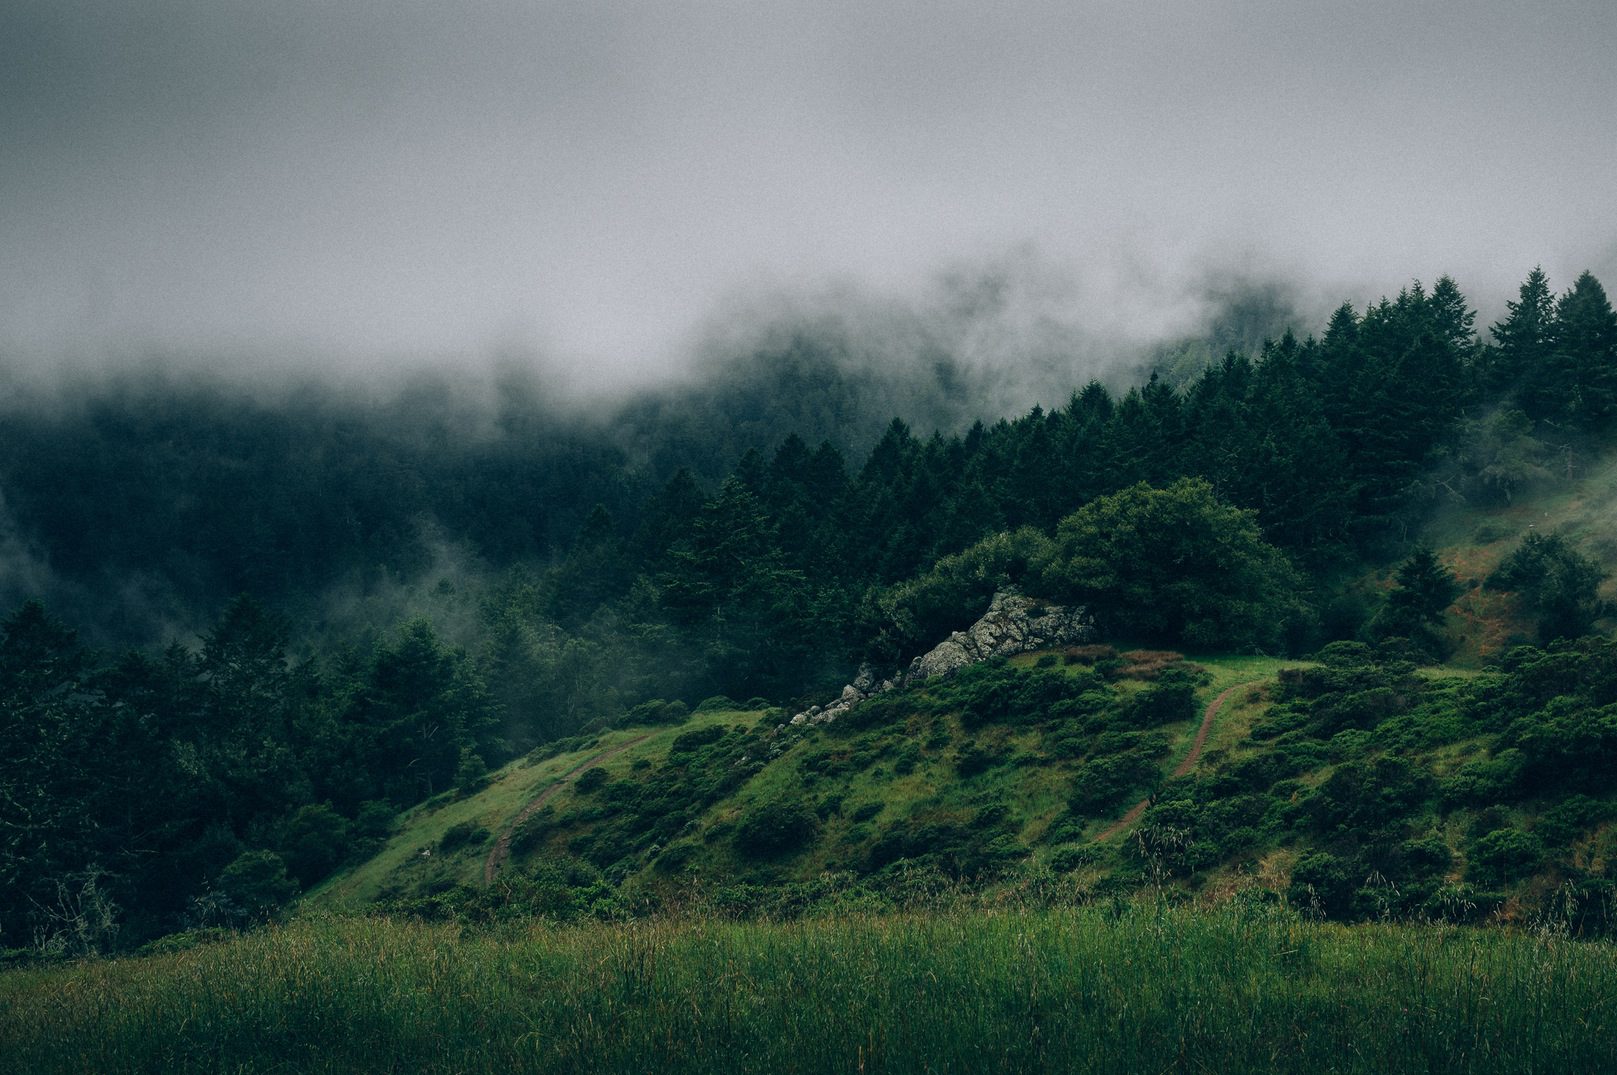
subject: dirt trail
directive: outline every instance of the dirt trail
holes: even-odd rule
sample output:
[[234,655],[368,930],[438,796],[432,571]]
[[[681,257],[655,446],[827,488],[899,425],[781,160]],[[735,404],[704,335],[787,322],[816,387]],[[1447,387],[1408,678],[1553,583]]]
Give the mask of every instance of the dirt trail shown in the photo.
[[[1227,699],[1237,690],[1257,686],[1261,680],[1230,686],[1208,703],[1190,751],[1186,757],[1172,772],[1170,779],[1177,779],[1188,775],[1200,758],[1216,716]],[[1135,804],[1120,818],[1095,838],[1097,842],[1108,840],[1129,827],[1141,817],[1150,804],[1150,797]]]
[[650,737],[654,733],[646,733],[622,743],[615,747],[586,759],[565,772],[521,810],[503,830],[486,860],[483,875],[484,884],[491,884],[498,869],[509,856],[511,842],[517,828],[539,810],[577,775],[587,768],[617,755]]

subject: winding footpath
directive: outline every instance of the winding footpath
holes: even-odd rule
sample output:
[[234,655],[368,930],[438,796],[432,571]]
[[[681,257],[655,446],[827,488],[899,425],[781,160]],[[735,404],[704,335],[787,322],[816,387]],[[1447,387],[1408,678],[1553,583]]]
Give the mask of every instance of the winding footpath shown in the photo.
[[595,755],[584,760],[565,772],[521,810],[502,831],[486,860],[483,875],[484,885],[492,883],[496,872],[509,856],[512,839],[517,828],[536,813],[563,788],[585,769],[615,756],[655,734],[648,732],[624,742],[613,748]]
[[[1172,772],[1170,779],[1177,779],[1188,775],[1200,758],[1214,721],[1225,701],[1236,691],[1260,685],[1262,681],[1253,681],[1228,687],[1208,703],[1189,753]],[[1151,803],[1151,798],[1147,797],[1134,805],[1120,818],[1095,838],[1096,842],[1103,842],[1117,835],[1132,825],[1140,818]]]

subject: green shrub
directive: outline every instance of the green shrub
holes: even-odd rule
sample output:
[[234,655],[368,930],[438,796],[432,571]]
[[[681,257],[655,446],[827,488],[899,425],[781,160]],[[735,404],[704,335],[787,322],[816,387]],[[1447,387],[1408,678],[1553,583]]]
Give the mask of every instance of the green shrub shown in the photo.
[[[511,853],[515,856],[525,856],[543,845],[558,827],[554,808],[547,805],[544,809],[526,819],[513,831],[510,845]],[[571,820],[578,821],[580,815],[574,814]]]
[[900,690],[887,692],[862,701],[826,728],[832,735],[843,736],[898,723],[912,712],[916,704],[916,695],[909,691]]
[[1306,912],[1313,911],[1328,917],[1339,919],[1349,917],[1353,909],[1353,897],[1365,872],[1356,863],[1326,852],[1311,852],[1303,856],[1293,869],[1287,895],[1291,906]]
[[655,861],[654,868],[660,873],[677,873],[689,866],[699,850],[697,844],[687,841],[681,841],[672,844],[663,849]]
[[1575,789],[1599,793],[1609,787],[1610,774],[1617,770],[1617,704],[1596,705],[1594,700],[1571,696],[1554,697],[1538,711],[1514,720],[1499,741],[1521,750],[1525,763],[1520,777],[1525,790]]
[[679,700],[667,701],[660,699],[654,699],[639,704],[628,711],[623,722],[627,725],[668,725],[679,724],[688,718],[690,711],[685,702]]
[[1281,703],[1272,706],[1265,714],[1254,720],[1250,734],[1254,740],[1261,741],[1275,740],[1289,733],[1299,732],[1311,725],[1311,717],[1307,708],[1293,703]]
[[1086,824],[1083,819],[1066,815],[1052,823],[1045,832],[1043,838],[1044,843],[1055,845],[1083,841]]
[[600,789],[609,780],[609,774],[605,769],[599,766],[592,766],[581,773],[574,782],[574,789],[581,794],[589,794]]
[[1090,685],[1083,676],[1073,677],[1043,669],[1024,670],[1000,661],[988,661],[961,670],[945,685],[933,689],[932,693],[941,705],[960,709],[962,722],[969,728],[989,723],[1027,724],[1047,721],[1059,703],[1076,699]]
[[1105,626],[1123,635],[1164,642],[1232,648],[1282,646],[1307,619],[1303,580],[1284,553],[1265,542],[1254,513],[1219,503],[1211,484],[1203,478],[1183,478],[1160,490],[1142,483],[1090,501],[1058,524],[1055,537],[1033,571],[1043,592],[1056,599],[1086,603]]
[[354,835],[368,839],[378,839],[385,838],[393,833],[397,819],[397,812],[390,802],[383,800],[368,800],[359,805],[353,824]]
[[1195,695],[1196,686],[1191,675],[1183,669],[1174,668],[1163,671],[1154,682],[1136,695],[1128,706],[1129,720],[1137,726],[1150,727],[1194,719],[1197,714]]
[[955,762],[956,773],[963,778],[968,778],[984,772],[1005,762],[1005,756],[990,746],[986,748],[977,743],[969,743],[962,749]]
[[447,853],[466,846],[476,846],[486,842],[492,833],[474,821],[464,821],[451,826],[445,832],[438,842],[438,848],[441,853]]
[[1610,803],[1594,799],[1584,794],[1575,794],[1545,811],[1534,831],[1546,844],[1557,847],[1565,847],[1612,815],[1612,807]]
[[1505,749],[1490,757],[1469,762],[1444,779],[1440,786],[1441,797],[1445,803],[1453,805],[1480,805],[1514,798],[1527,760],[1519,750]]
[[[1332,641],[1321,648],[1314,654],[1314,659],[1328,666],[1339,668],[1367,665],[1375,663],[1375,653],[1371,646],[1362,641]],[[1285,671],[1306,671],[1298,669]]]
[[1529,876],[1543,860],[1543,846],[1537,837],[1519,830],[1506,828],[1492,831],[1477,840],[1469,855],[1468,878],[1492,884],[1511,885]]
[[857,823],[867,821],[879,815],[885,809],[885,804],[881,802],[866,802],[854,809],[850,816],[850,822]]
[[1003,811],[993,812],[984,817],[975,812],[964,814],[923,811],[887,828],[871,845],[868,863],[872,870],[909,870],[918,866],[939,871],[949,878],[986,878],[998,875],[1026,853],[1006,830]]
[[1350,762],[1339,766],[1305,803],[1304,810],[1314,829],[1323,834],[1348,833],[1358,835],[1405,824],[1431,794],[1435,784],[1426,772],[1400,759],[1381,758],[1372,763]]
[[1317,699],[1311,709],[1314,720],[1314,733],[1322,738],[1348,728],[1367,729],[1375,727],[1385,720],[1407,711],[1412,701],[1410,696],[1390,685],[1377,684],[1364,690],[1331,692]]
[[458,763],[453,778],[453,783],[458,797],[462,798],[475,794],[488,785],[490,778],[487,764],[483,757],[469,746],[462,746],[459,752]]
[[778,800],[755,805],[736,825],[733,841],[738,850],[752,858],[769,858],[782,857],[802,851],[818,837],[820,823],[815,814],[800,802]]
[[141,946],[136,952],[136,956],[170,955],[195,949],[204,946],[232,940],[238,936],[235,931],[219,927],[204,927],[177,932],[155,939]]
[[273,912],[291,900],[298,892],[297,882],[291,878],[281,857],[267,850],[246,851],[224,868],[215,884],[214,893],[219,899],[218,912],[228,923],[242,925],[266,921]]
[[915,743],[909,742],[900,748],[894,761],[893,768],[895,775],[906,776],[913,772],[919,765],[922,759],[921,751]]
[[1452,864],[1454,855],[1440,834],[1433,833],[1404,842],[1399,849],[1399,858],[1405,870],[1409,875],[1417,877],[1438,876],[1446,873]]
[[1326,746],[1327,756],[1333,761],[1339,762],[1361,757],[1366,753],[1372,739],[1372,733],[1363,729],[1353,728],[1341,731],[1332,736]]
[[725,736],[727,729],[721,725],[712,725],[707,727],[684,732],[674,738],[670,746],[669,752],[670,756],[693,753],[703,747],[716,742]]
[[352,848],[352,827],[349,821],[326,804],[309,804],[299,808],[286,823],[281,843],[282,855],[289,873],[304,887],[308,887],[326,876],[347,858]]
[[1597,594],[1606,574],[1598,562],[1574,549],[1561,535],[1535,533],[1528,535],[1487,580],[1488,586],[1519,593],[1527,607],[1537,615],[1540,641],[1574,637],[1590,632],[1596,618],[1605,613],[1606,607]]
[[1031,563],[1046,556],[1050,539],[1034,527],[1024,527],[1013,532],[993,534],[962,551],[939,559],[927,572],[873,596],[867,608],[867,637],[875,638],[867,654],[879,663],[888,663],[926,648],[951,632],[969,626],[985,612],[994,594],[1007,583],[1018,585]]
[[1503,894],[1475,886],[1469,883],[1459,882],[1439,886],[1427,899],[1421,909],[1423,914],[1432,920],[1468,924],[1479,924],[1489,921],[1503,905],[1505,901]]
[[1048,861],[1051,869],[1057,873],[1066,873],[1097,862],[1101,856],[1101,850],[1093,845],[1083,845],[1069,844],[1053,849]]
[[1160,778],[1160,771],[1151,753],[1139,750],[1128,750],[1120,753],[1091,757],[1077,773],[1069,799],[1069,807],[1076,815],[1093,816],[1119,806],[1132,794],[1142,792]]
[[1063,727],[1058,730],[1054,729],[1048,730],[1042,740],[1042,749],[1048,757],[1060,759],[1072,759],[1082,757],[1089,749],[1091,737],[1076,729]]

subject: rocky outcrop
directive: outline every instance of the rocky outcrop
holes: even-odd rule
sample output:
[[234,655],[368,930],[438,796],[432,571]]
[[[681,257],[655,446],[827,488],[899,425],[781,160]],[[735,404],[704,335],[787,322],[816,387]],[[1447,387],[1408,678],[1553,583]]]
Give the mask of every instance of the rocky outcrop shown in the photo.
[[823,706],[813,706],[791,718],[791,725],[831,722],[869,697],[900,687],[951,674],[970,664],[1056,646],[1086,643],[1094,638],[1093,620],[1084,608],[1047,605],[1016,593],[997,592],[987,612],[967,630],[956,632],[905,668],[883,677],[868,665],[861,668],[855,680],[843,688],[840,697]]

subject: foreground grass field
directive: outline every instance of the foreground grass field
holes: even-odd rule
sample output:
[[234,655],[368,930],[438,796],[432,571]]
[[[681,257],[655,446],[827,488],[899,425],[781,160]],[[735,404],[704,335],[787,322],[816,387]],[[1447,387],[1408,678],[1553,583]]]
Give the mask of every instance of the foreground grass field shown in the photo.
[[547,929],[497,936],[374,918],[302,922],[171,955],[8,973],[0,977],[0,1065],[26,1072],[460,1072],[1144,1072],[1197,1071],[1522,1073],[1608,1071],[1617,1048],[1617,948],[1550,937],[1446,927],[1337,927],[1309,923],[1269,906],[1236,902],[1213,911],[1145,905],[1053,911],[972,911],[770,924],[697,921]]

